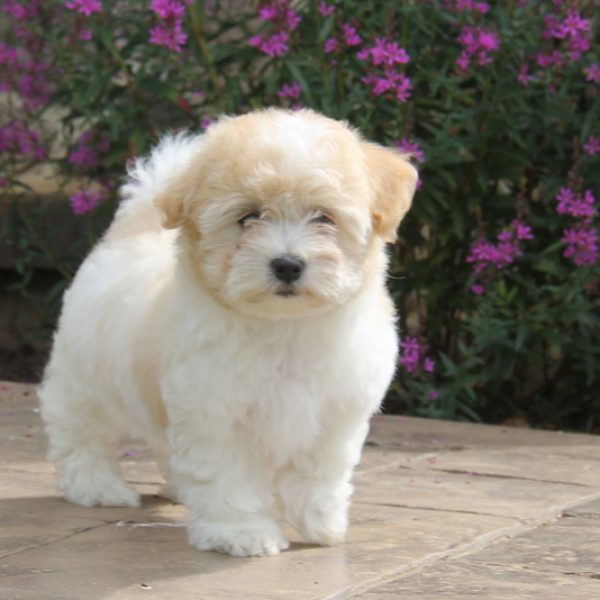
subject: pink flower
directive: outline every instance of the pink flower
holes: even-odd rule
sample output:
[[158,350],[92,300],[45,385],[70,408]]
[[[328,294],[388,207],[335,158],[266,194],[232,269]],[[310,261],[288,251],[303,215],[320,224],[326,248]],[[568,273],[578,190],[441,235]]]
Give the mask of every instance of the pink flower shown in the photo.
[[426,343],[421,343],[417,337],[411,336],[406,336],[401,340],[400,347],[401,351],[399,359],[399,363],[408,373],[415,374],[419,372],[431,374],[434,372],[436,363],[432,358],[426,355],[428,349]]
[[87,16],[89,16],[94,13],[102,11],[102,3],[98,0],[68,0],[65,4],[66,7],[70,9],[78,12]]
[[551,39],[557,37],[558,35],[560,24],[560,19],[554,14],[549,14],[544,17],[544,24],[545,28],[542,34],[542,39]]
[[371,62],[375,65],[380,65],[382,64],[392,66],[396,64],[405,64],[409,62],[410,58],[406,50],[398,46],[397,42],[388,40],[385,38],[376,38],[375,43],[372,47],[361,50],[357,55],[359,59],[364,60],[371,58]]
[[569,259],[578,266],[591,265],[596,263],[598,258],[598,234],[596,230],[590,226],[581,225],[571,229],[565,229],[561,241],[567,245],[562,255]]
[[291,84],[284,84],[281,88],[276,94],[281,98],[299,98],[302,92],[302,88],[300,82],[295,81]]
[[397,42],[391,42],[386,45],[387,56],[385,56],[384,61],[387,65],[400,64],[407,64],[410,60],[409,55],[405,49],[398,46]]
[[580,14],[574,10],[570,10],[562,22],[558,26],[555,32],[555,37],[564,38],[569,36],[573,38],[578,36],[582,33],[588,33],[591,29],[591,22],[587,19],[583,19]]
[[289,49],[288,43],[289,39],[289,34],[284,31],[278,33],[274,33],[269,37],[263,40],[260,45],[262,52],[272,57],[279,57],[284,55]]
[[418,370],[422,349],[417,337],[405,336],[400,345],[402,350],[399,362],[408,373],[414,373]]
[[519,240],[533,239],[533,235],[531,227],[525,224],[519,220],[514,220],[511,224],[512,230],[518,241]]
[[459,69],[459,71],[464,72],[468,71],[471,61],[471,56],[467,51],[463,51],[456,60],[455,62]]
[[583,196],[577,196],[574,191],[568,188],[561,188],[556,197],[557,202],[556,213],[564,215],[569,215],[576,218],[590,218],[596,215],[595,203],[595,199],[591,190],[587,190]]
[[376,96],[384,94],[401,102],[406,102],[411,95],[412,84],[410,78],[399,70],[399,66],[409,62],[410,58],[406,50],[398,46],[397,42],[384,38],[376,38],[373,46],[365,48],[358,52],[357,57],[361,60],[368,61],[372,64],[368,68],[368,74],[361,80],[371,88],[371,93]]
[[39,133],[31,129],[19,122],[11,122],[0,128],[0,153],[5,152],[20,155],[29,159],[42,159],[46,157],[46,150],[41,144]]
[[325,2],[321,0],[319,4],[318,9],[320,13],[323,17],[326,17],[334,13],[336,9],[336,5],[330,5]]
[[425,157],[423,152],[421,148],[417,142],[412,141],[408,138],[402,138],[395,143],[396,147],[401,150],[401,151],[411,155],[419,163],[425,162]]
[[587,67],[584,71],[586,75],[586,80],[591,82],[600,83],[600,67],[596,64],[592,64],[591,66]]
[[250,38],[249,43],[252,46],[257,47],[265,54],[272,57],[280,57],[287,53],[289,49],[288,43],[290,38],[290,33],[296,29],[301,21],[301,18],[297,11],[290,7],[290,0],[272,0],[260,7],[258,13],[259,18],[264,21],[271,22],[273,26],[269,33],[254,36]]
[[[581,14],[575,9],[571,8],[564,18],[557,14],[549,14],[544,18],[545,28],[542,37],[546,39],[565,40],[567,44],[567,50],[571,61],[576,61],[580,59],[583,53],[591,50],[591,20],[582,18]],[[556,5],[558,9],[561,6]]]
[[70,154],[68,158],[69,162],[76,166],[81,167],[92,167],[98,164],[98,158],[97,154],[94,149],[86,146],[80,146]]
[[377,96],[383,94],[391,88],[391,82],[386,78],[375,78],[372,82],[372,93]]
[[326,53],[330,53],[334,52],[337,48],[338,44],[337,40],[334,38],[329,38],[325,41],[324,46],[324,52]]
[[500,38],[496,33],[483,27],[477,26],[463,25],[459,34],[458,39],[459,43],[463,46],[463,50],[455,62],[458,67],[460,72],[465,73],[474,59],[480,66],[490,64],[493,60],[491,53],[497,51],[500,45]]
[[396,90],[396,97],[399,101],[404,103],[410,98],[411,94],[412,84],[410,78],[406,77],[404,74],[400,74],[399,80],[396,83],[395,92]]
[[272,26],[268,33],[257,35],[250,38],[248,43],[252,46],[259,48],[265,54],[272,57],[280,57],[286,54],[289,49],[290,34],[297,28],[302,19],[296,10],[290,7],[291,3],[290,0],[269,0],[271,1],[261,6],[258,11],[258,15],[261,20],[272,23]]
[[213,119],[207,117],[203,117],[200,121],[200,126],[202,130],[207,130],[213,122]]
[[540,67],[545,68],[553,66],[562,66],[564,63],[564,59],[562,55],[559,51],[555,50],[549,53],[539,52],[535,57],[537,63]]
[[596,136],[590,136],[587,141],[583,146],[585,153],[592,156],[600,152],[600,137]]
[[102,200],[103,195],[101,192],[88,189],[81,190],[70,196],[69,200],[73,213],[77,215],[83,215],[93,210]]
[[39,5],[43,3],[39,0],[27,0],[19,2],[18,0],[4,0],[2,3],[2,11],[10,15],[15,19],[19,21],[26,21],[36,17],[39,13]]
[[535,77],[529,74],[528,65],[523,63],[519,69],[517,79],[523,86],[528,87],[529,83],[535,80]]
[[584,69],[585,75],[585,81],[592,81],[595,83],[600,83],[600,67],[595,63]]
[[[520,220],[516,219],[511,223],[510,227],[500,232],[497,236],[497,243],[491,243],[484,239],[479,239],[471,245],[470,252],[466,259],[467,263],[473,264],[473,273],[476,280],[484,274],[487,280],[493,279],[497,272],[503,270],[523,254],[519,243],[523,240],[533,239],[533,234],[531,228]],[[471,286],[471,291],[478,295],[482,295],[486,289],[483,285],[478,281]]]
[[363,82],[370,86],[372,95],[378,96],[388,92],[393,93],[395,98],[401,102],[406,102],[411,94],[412,84],[410,79],[402,73],[396,71],[392,69],[386,69],[382,75],[378,75],[373,73],[363,78]]
[[287,9],[285,13],[285,24],[289,30],[293,30],[297,28],[302,19],[296,11],[292,9]]
[[162,20],[173,19],[181,20],[184,17],[186,10],[185,4],[189,4],[192,0],[152,0],[151,5],[151,10],[157,14]]
[[182,24],[178,21],[171,24],[162,23],[150,29],[150,43],[153,44],[163,46],[175,52],[181,52],[187,40],[187,34],[182,29]]
[[152,0],[150,8],[162,21],[156,26],[150,29],[150,43],[165,47],[176,52],[181,52],[187,40],[187,35],[183,30],[183,20],[186,10],[186,4],[190,4],[191,0]]
[[0,42],[0,65],[5,64],[12,65],[17,59],[17,50],[11,47]]
[[498,36],[490,31],[480,28],[479,33],[479,46],[483,49],[487,51],[494,51],[499,48],[500,42]]
[[561,240],[566,246],[563,255],[578,266],[597,263],[598,251],[598,233],[591,225],[592,219],[597,213],[595,206],[595,198],[591,190],[586,190],[581,196],[569,188],[561,188],[556,197],[558,204],[556,208],[557,213],[571,216],[577,220],[575,226],[564,230]]
[[473,0],[447,0],[446,4],[446,8],[455,12],[461,12],[474,11],[483,14],[487,13],[489,10],[489,4],[486,2],[476,2]]
[[268,5],[260,8],[259,11],[259,19],[266,21],[273,21],[277,19],[278,15],[278,11],[276,6],[272,5]]
[[345,44],[350,47],[358,45],[362,42],[362,38],[360,36],[357,32],[356,28],[344,23],[342,26],[344,37]]

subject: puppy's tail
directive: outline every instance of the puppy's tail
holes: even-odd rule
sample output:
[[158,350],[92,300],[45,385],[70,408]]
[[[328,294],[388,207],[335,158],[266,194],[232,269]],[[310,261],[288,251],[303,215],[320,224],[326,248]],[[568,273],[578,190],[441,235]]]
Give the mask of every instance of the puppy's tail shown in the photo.
[[163,191],[166,186],[184,170],[202,144],[202,136],[185,133],[166,135],[147,157],[138,158],[128,170],[128,177],[121,190],[122,200],[105,238],[112,239],[134,236],[143,233],[162,230],[160,214],[154,204],[154,198]]

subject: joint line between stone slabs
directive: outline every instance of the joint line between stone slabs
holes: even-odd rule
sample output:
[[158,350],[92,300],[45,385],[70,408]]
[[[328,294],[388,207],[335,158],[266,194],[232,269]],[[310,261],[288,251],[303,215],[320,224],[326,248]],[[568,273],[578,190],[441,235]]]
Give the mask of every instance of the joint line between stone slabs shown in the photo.
[[[446,455],[446,452],[422,454],[415,456],[413,464],[407,466],[405,458],[398,459],[384,465],[379,465],[368,469],[356,471],[354,478],[358,479],[364,475],[386,471],[400,469],[417,472],[428,471],[437,473],[460,474],[470,475],[472,471],[457,469],[450,469],[438,468],[431,466],[422,466],[424,461],[440,457]],[[504,479],[553,484],[568,485],[590,489],[590,485],[577,482],[534,478],[498,473],[478,472],[475,474],[479,477]]]
[[[369,474],[396,469],[399,468],[409,470],[417,470],[406,464],[406,457],[402,456],[401,458],[394,459],[388,463],[365,469],[360,469],[360,464],[354,475],[354,478],[358,478],[364,475]],[[440,456],[440,452],[418,453],[410,456],[416,461],[421,461],[431,459]]]
[[588,495],[561,506],[548,509],[535,516],[521,519],[521,524],[486,533],[472,540],[452,547],[444,551],[435,553],[413,562],[356,586],[343,589],[327,596],[313,596],[313,600],[340,600],[344,598],[351,598],[364,593],[377,586],[427,567],[441,560],[459,558],[473,553],[482,550],[497,540],[504,538],[510,539],[535,528],[557,519],[561,518],[563,512],[595,500],[600,499],[600,491]]
[[[505,479],[534,482],[539,483],[559,484],[564,485],[570,485],[579,487],[590,488],[589,485],[576,482],[544,479],[525,477],[518,476],[498,473],[499,474],[480,472],[476,472],[476,476],[479,477]],[[459,469],[445,469],[432,467],[430,470],[434,472],[440,472],[450,474],[469,474],[473,472]]]
[[116,524],[117,521],[105,521],[98,525],[85,527],[58,537],[46,541],[39,544],[34,544],[17,550],[0,555],[0,560],[1,560],[26,552],[54,544],[65,540],[80,534],[95,530],[104,527]]
[[[489,513],[474,511],[454,509],[446,509],[427,506],[410,505],[397,503],[373,502],[374,501],[357,500],[354,504],[359,505],[364,504],[369,506],[380,507],[400,508],[403,509],[428,511],[457,514],[467,514],[488,517],[504,518],[504,515],[500,515],[496,513]],[[517,522],[524,522],[521,518],[513,517]]]

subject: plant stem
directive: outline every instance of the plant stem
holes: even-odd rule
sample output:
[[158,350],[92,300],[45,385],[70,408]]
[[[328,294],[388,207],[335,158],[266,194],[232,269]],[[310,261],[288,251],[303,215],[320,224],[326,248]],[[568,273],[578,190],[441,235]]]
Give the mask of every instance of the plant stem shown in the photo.
[[204,25],[206,21],[206,17],[205,4],[204,0],[198,0],[197,2],[189,6],[188,11],[191,17],[193,33],[205,63],[214,93],[214,98],[221,111],[225,112],[226,108],[224,102],[225,96],[222,92],[223,90],[218,78],[211,49],[206,39],[204,31]]

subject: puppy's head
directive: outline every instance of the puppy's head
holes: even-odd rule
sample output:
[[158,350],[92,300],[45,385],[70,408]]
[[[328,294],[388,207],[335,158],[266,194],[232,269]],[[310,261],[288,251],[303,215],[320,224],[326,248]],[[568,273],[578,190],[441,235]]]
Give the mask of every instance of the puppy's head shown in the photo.
[[347,301],[372,278],[381,275],[385,268],[384,242],[394,240],[397,226],[409,208],[417,180],[416,170],[398,153],[364,141],[347,126],[308,110],[293,112],[271,109],[233,118],[224,118],[210,127],[186,171],[171,182],[155,200],[167,228],[181,227],[184,252],[198,278],[220,302],[240,312],[274,318],[296,317],[321,311]]

